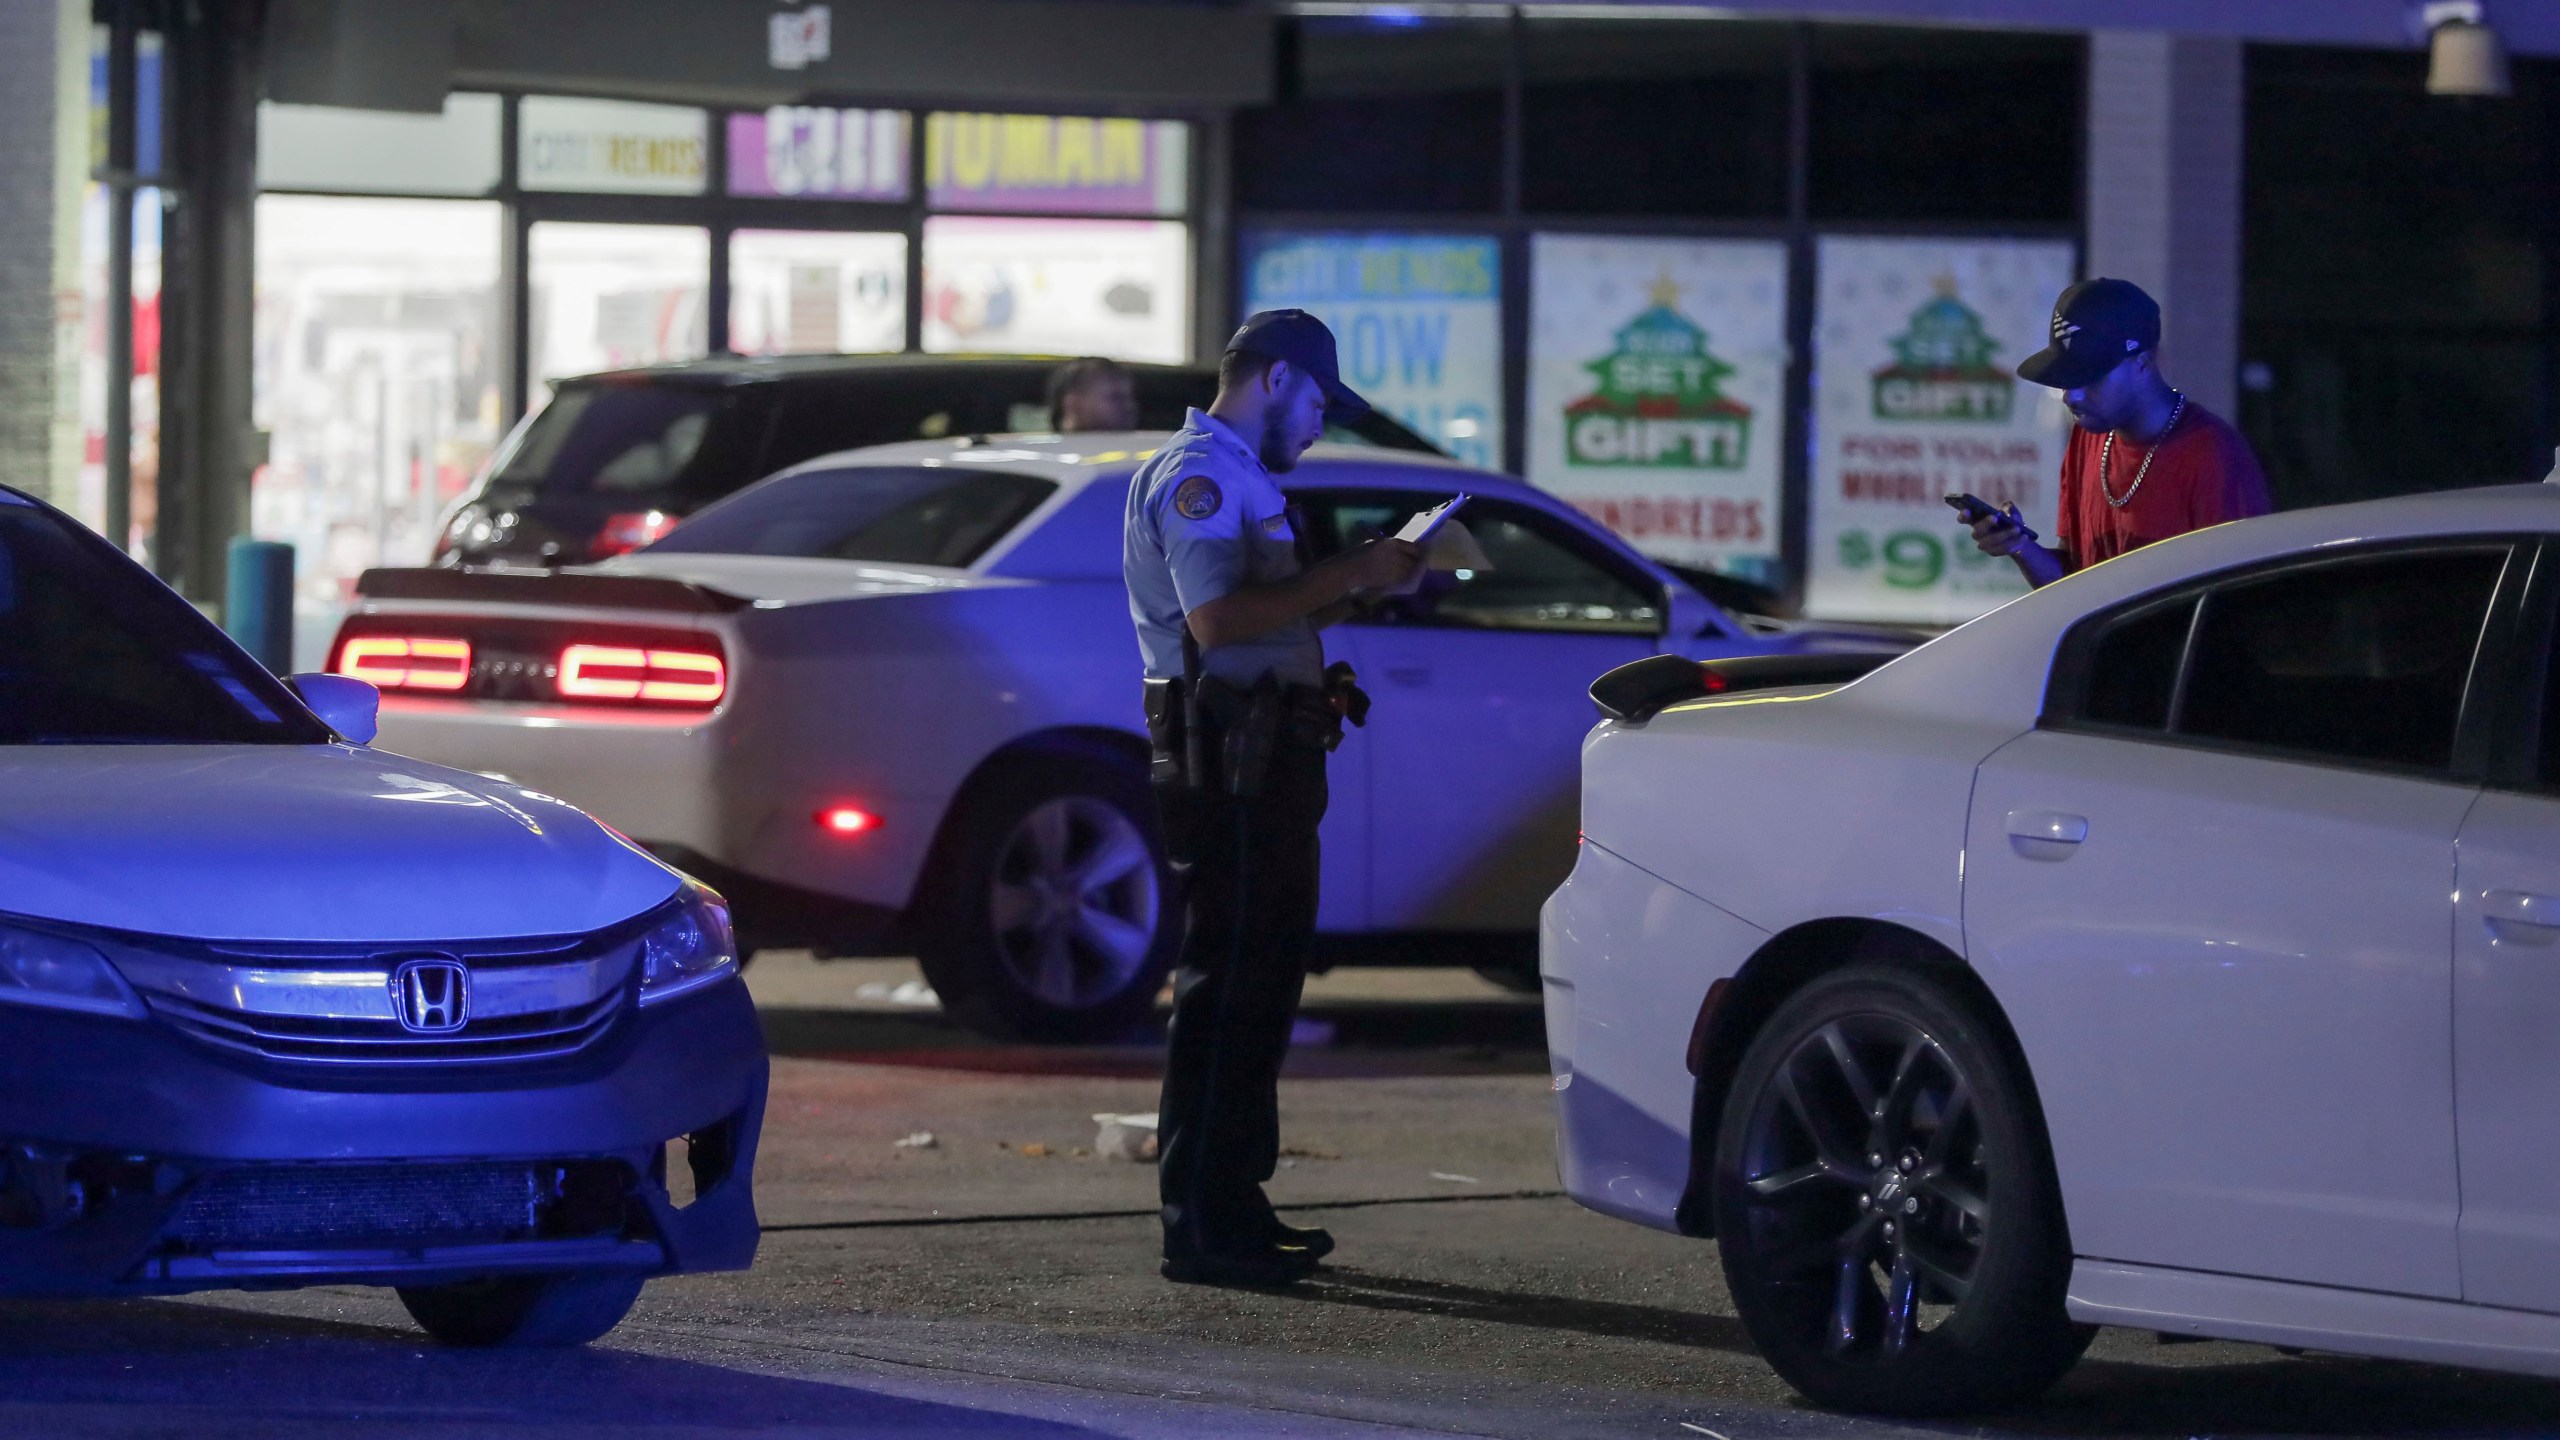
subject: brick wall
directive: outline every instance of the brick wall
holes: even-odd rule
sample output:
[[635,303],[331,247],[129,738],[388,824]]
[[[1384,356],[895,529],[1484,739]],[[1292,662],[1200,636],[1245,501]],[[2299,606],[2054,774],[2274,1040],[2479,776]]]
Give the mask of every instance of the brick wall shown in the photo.
[[63,462],[76,463],[76,411],[76,347],[66,357],[66,340],[77,346],[78,174],[69,177],[70,215],[63,214],[61,107],[66,17],[79,56],[86,56],[85,6],[60,0],[0,0],[0,482],[49,496],[70,482]]

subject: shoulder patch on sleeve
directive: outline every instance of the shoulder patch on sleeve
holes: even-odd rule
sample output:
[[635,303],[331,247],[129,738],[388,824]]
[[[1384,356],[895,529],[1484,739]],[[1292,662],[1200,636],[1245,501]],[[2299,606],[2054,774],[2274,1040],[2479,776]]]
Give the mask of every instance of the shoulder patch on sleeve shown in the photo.
[[1195,475],[1184,480],[1173,495],[1173,508],[1184,518],[1195,522],[1204,521],[1217,514],[1223,503],[1223,495],[1217,484],[1206,475]]

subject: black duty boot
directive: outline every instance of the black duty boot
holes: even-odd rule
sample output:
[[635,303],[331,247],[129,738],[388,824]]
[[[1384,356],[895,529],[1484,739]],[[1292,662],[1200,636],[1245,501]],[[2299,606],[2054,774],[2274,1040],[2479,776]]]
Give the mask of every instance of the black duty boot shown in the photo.
[[1317,1227],[1297,1227],[1289,1225],[1274,1212],[1269,1216],[1268,1231],[1272,1243],[1281,1247],[1304,1250],[1311,1260],[1320,1260],[1335,1249],[1335,1238],[1327,1230]]
[[1314,1257],[1301,1248],[1272,1245],[1231,1251],[1185,1251],[1179,1254],[1169,1253],[1159,1269],[1164,1278],[1181,1283],[1275,1289],[1304,1279],[1318,1267]]

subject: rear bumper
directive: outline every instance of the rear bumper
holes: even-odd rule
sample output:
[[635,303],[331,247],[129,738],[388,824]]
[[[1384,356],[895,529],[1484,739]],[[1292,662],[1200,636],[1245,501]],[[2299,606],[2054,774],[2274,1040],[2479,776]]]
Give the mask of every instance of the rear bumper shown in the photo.
[[[707,716],[617,712],[594,707],[386,697],[376,748],[511,781],[577,805],[677,866],[724,891],[750,947],[806,946],[843,954],[900,953],[887,930],[907,906],[922,852],[940,825],[944,796],[906,794],[881,783],[830,777],[850,766],[859,768],[863,746],[850,744],[817,754],[757,735],[753,718],[730,706]],[[830,836],[815,823],[819,805],[850,795],[882,818],[878,830],[851,839]]]
[[[426,1284],[499,1273],[623,1270],[654,1274],[745,1268],[758,1246],[751,1179],[768,1078],[761,1030],[743,984],[733,982],[630,1015],[618,1034],[565,1066],[463,1066],[449,1072],[343,1077],[218,1056],[159,1025],[0,1006],[0,1135],[9,1161],[0,1188],[0,1294],[115,1295],[341,1282]],[[698,1179],[692,1202],[678,1209],[663,1179],[671,1142],[687,1136]],[[524,1187],[523,1220],[495,1230],[484,1221],[495,1176]],[[478,1215],[466,1213],[452,1186],[476,1176]]]

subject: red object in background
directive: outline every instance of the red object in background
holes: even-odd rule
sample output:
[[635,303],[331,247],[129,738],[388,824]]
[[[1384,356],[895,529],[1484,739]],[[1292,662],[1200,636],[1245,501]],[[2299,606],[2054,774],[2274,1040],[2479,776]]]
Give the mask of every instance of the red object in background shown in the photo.
[[604,558],[629,552],[651,543],[672,531],[679,524],[679,517],[663,511],[619,513],[608,516],[593,542],[595,558]]
[[472,648],[468,641],[448,638],[378,635],[363,635],[344,639],[332,668],[333,672],[369,682],[380,688],[452,692],[462,689],[470,676]]
[[839,805],[820,810],[816,815],[816,822],[831,834],[846,836],[861,834],[877,828],[880,823],[878,817],[857,807],[846,805]]
[[562,650],[558,670],[558,691],[567,698],[714,705],[725,695],[725,664],[718,655],[690,651],[575,643]]

